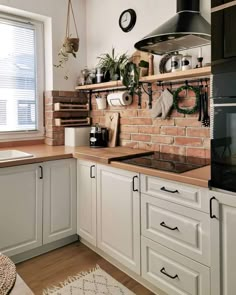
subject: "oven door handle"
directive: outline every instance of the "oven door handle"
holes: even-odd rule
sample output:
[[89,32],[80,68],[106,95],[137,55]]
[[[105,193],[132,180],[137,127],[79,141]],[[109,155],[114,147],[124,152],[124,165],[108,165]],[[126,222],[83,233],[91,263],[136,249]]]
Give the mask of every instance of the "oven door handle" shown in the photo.
[[216,220],[217,218],[215,214],[213,214],[212,205],[212,201],[217,199],[214,197],[213,196],[210,200],[210,218],[213,219],[215,218]]

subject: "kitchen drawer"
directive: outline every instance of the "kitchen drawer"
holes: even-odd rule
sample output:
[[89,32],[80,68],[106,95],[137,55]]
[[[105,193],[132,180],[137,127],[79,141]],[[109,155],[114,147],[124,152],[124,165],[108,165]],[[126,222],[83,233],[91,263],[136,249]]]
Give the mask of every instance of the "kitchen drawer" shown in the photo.
[[142,237],[142,276],[148,281],[154,285],[157,286],[169,295],[210,295],[210,273],[209,268],[179,254],[144,237]]
[[209,203],[208,190],[200,187],[190,185],[180,184],[179,182],[169,181],[156,177],[141,175],[141,192],[146,194],[166,200],[172,202],[186,206],[195,209],[206,212],[209,212]]
[[142,229],[142,235],[170,248],[197,261],[209,266],[210,264],[210,242],[209,238],[210,234],[210,219],[208,214],[166,201],[162,200],[143,194],[141,195]]

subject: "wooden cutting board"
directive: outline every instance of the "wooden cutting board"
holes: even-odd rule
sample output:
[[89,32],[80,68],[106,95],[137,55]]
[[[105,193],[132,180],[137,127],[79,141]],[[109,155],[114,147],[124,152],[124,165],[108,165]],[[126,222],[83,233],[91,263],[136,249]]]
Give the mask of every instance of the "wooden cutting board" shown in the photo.
[[119,117],[119,113],[115,112],[110,112],[105,114],[105,127],[108,128],[109,137],[108,146],[109,147],[114,147],[117,145],[118,135]]

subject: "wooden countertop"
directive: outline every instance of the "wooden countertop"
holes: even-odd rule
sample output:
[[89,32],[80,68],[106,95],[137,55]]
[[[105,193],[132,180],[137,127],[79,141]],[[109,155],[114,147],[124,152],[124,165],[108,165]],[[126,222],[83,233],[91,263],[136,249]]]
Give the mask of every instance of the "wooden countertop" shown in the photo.
[[181,182],[196,185],[203,187],[208,187],[208,181],[210,178],[210,166],[208,166],[179,174],[159,170],[141,167],[119,162],[114,162],[114,160],[127,158],[131,155],[141,155],[150,154],[150,152],[145,150],[135,149],[125,147],[105,148],[91,148],[87,146],[79,147],[55,146],[50,146],[42,144],[43,145],[22,146],[11,148],[0,148],[0,150],[14,149],[33,154],[35,157],[25,159],[10,161],[0,162],[0,168],[29,164],[38,163],[53,160],[75,158],[87,160],[105,164],[110,164],[114,167],[158,177]]
[[113,162],[113,161],[110,163],[113,167],[131,171],[161,178],[179,182],[190,184],[194,185],[208,188],[208,181],[210,178],[210,166],[207,166],[182,173],[171,173],[171,172],[154,169],[142,167],[120,162]]
[[123,159],[135,154],[139,155],[143,155],[150,154],[150,152],[146,150],[128,148],[126,147],[104,148],[91,148],[88,146],[77,147],[57,146],[50,146],[42,144],[42,145],[25,146],[21,146],[12,148],[0,148],[0,151],[3,150],[13,149],[32,154],[35,156],[30,158],[0,162],[0,168],[28,164],[38,163],[46,161],[62,159],[73,158],[78,158],[87,160],[94,161],[105,164],[109,164],[113,160],[119,159]]

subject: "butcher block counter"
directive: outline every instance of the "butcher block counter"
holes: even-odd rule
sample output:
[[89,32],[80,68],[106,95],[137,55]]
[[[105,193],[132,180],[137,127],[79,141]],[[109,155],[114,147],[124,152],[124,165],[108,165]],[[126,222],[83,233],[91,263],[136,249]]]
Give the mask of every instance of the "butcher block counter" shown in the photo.
[[208,181],[210,178],[210,166],[205,167],[178,174],[154,169],[135,166],[126,163],[118,162],[116,161],[127,158],[133,155],[146,155],[151,153],[149,151],[125,147],[103,148],[91,148],[86,146],[82,147],[53,146],[41,144],[42,145],[22,146],[11,148],[0,148],[0,150],[14,149],[35,155],[34,157],[25,159],[16,160],[0,162],[0,168],[28,164],[38,163],[53,160],[72,158],[84,159],[85,160],[92,161],[103,164],[108,164],[114,167],[135,172],[167,179],[204,187],[208,187]]

